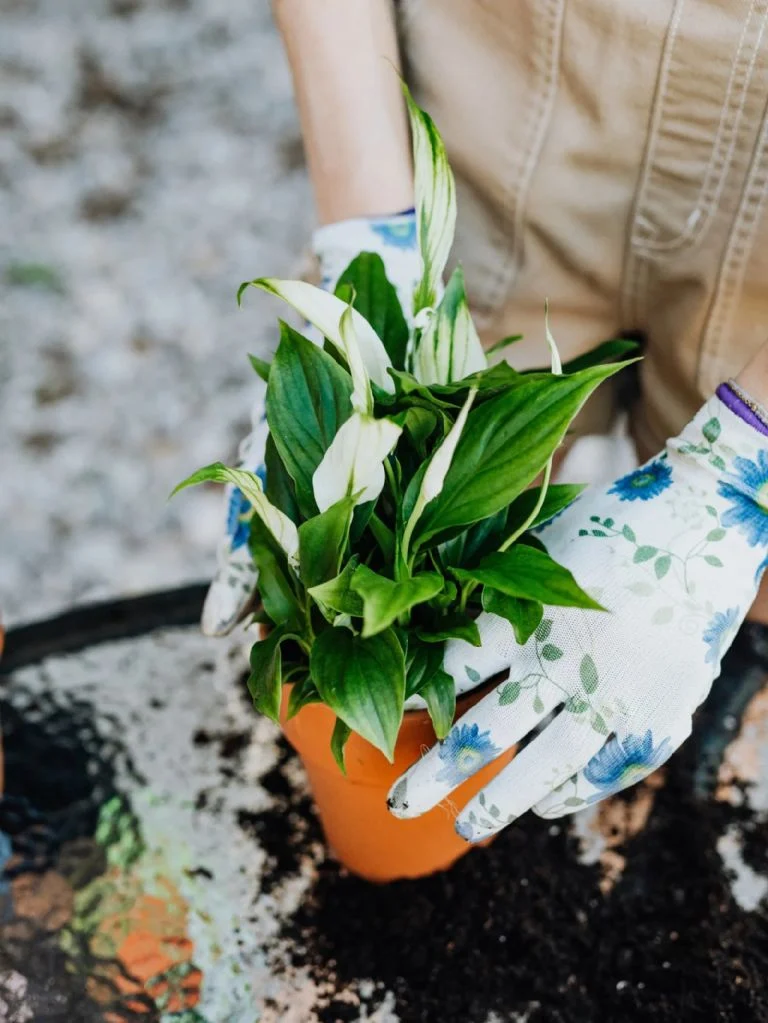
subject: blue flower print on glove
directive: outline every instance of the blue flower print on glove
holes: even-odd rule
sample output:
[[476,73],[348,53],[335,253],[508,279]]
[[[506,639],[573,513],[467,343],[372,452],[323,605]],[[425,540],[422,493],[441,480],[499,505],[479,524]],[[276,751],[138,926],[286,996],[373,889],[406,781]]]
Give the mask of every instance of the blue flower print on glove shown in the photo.
[[642,736],[630,735],[621,740],[614,737],[590,760],[584,771],[584,777],[599,790],[589,797],[587,802],[595,802],[614,792],[618,792],[648,775],[649,770],[661,765],[672,752],[669,739],[665,738],[658,746],[654,747],[652,733],[650,729]]
[[608,494],[617,494],[622,501],[633,501],[638,500],[647,501],[658,496],[672,484],[672,469],[662,457],[643,466],[620,479],[608,490]]
[[489,731],[480,732],[478,724],[456,726],[448,735],[440,746],[439,757],[444,764],[437,776],[437,780],[445,781],[453,785],[458,785],[472,775],[481,767],[491,762],[501,751],[491,740]]
[[750,546],[768,546],[768,452],[762,450],[757,453],[757,460],[753,461],[742,457],[735,457],[733,464],[736,473],[727,474],[718,486],[719,494],[731,503],[731,507],[724,513],[722,521],[725,527],[735,526],[745,535]]

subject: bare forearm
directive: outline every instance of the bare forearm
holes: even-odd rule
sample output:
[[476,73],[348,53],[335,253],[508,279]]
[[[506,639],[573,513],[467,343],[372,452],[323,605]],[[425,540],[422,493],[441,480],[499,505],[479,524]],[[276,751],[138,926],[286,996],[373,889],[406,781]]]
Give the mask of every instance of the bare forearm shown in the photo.
[[391,0],[274,0],[274,11],[291,66],[310,173],[321,224],[358,216],[394,212],[412,205],[413,193],[407,120],[398,78],[399,59]]

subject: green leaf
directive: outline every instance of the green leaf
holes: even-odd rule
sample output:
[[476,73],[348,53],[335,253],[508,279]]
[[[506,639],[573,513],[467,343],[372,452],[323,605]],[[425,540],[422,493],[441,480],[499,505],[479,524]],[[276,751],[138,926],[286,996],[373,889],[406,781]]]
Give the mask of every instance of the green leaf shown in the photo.
[[547,375],[524,377],[521,382],[478,406],[470,412],[446,477],[443,492],[426,506],[416,527],[416,541],[426,542],[452,527],[466,526],[495,514],[519,496],[542,470],[561,441],[571,421],[597,386],[620,368],[616,366],[596,367],[568,376]]
[[599,681],[598,672],[594,660],[589,654],[585,654],[582,659],[580,665],[580,676],[582,685],[585,691],[589,694],[594,693],[598,687]]
[[508,595],[557,606],[578,607],[597,610],[604,610],[600,604],[589,596],[578,584],[569,570],[555,561],[545,552],[523,544],[517,544],[507,551],[494,553],[485,557],[475,569],[455,569],[454,573],[460,580],[474,580]]
[[496,342],[486,349],[486,355],[489,356],[497,353],[517,342],[523,339],[522,333],[505,337]]
[[499,705],[508,705],[515,702],[519,697],[522,690],[521,683],[517,681],[506,682],[499,695]]
[[427,643],[441,643],[450,639],[462,639],[476,647],[481,646],[481,639],[476,622],[468,615],[457,612],[438,618],[435,624],[431,629],[419,628],[415,630],[417,636]]
[[474,669],[469,666],[465,665],[465,672],[469,680],[475,684],[481,682],[481,675]]
[[308,592],[321,608],[329,608],[336,612],[357,617],[363,616],[363,600],[351,587],[351,581],[359,565],[357,557],[353,557],[345,566],[340,574],[326,582],[309,588]]
[[251,521],[249,544],[250,551],[258,571],[258,591],[265,610],[274,624],[278,626],[287,625],[297,628],[302,617],[300,605],[291,581],[293,576],[284,553],[258,516],[254,516]]
[[616,361],[638,351],[639,346],[638,342],[628,339],[611,339],[600,344],[590,351],[563,364],[563,373],[572,374],[608,361]]
[[305,517],[310,517],[317,512],[312,485],[312,477],[340,427],[351,415],[352,380],[329,355],[281,321],[281,340],[271,366],[266,402],[268,423],[282,461],[295,484],[298,503]]
[[399,417],[393,417],[401,426],[413,445],[421,454],[423,459],[428,456],[426,442],[437,426],[439,419],[437,411],[426,408],[422,406],[412,405]]
[[299,526],[299,555],[300,575],[303,583],[309,589],[324,583],[338,575],[348,542],[352,515],[355,505],[355,497],[345,497],[322,513],[307,520]]
[[301,518],[296,500],[295,485],[285,469],[276,447],[273,436],[269,434],[266,441],[265,454],[265,469],[266,473],[265,492],[267,497],[274,505],[294,522],[298,524]]
[[490,553],[498,547],[507,532],[507,510],[503,509],[495,515],[481,521],[462,531],[456,536],[440,544],[436,549],[443,565],[468,568],[476,565],[484,555]]
[[312,703],[320,702],[321,698],[311,677],[307,674],[303,678],[293,682],[290,691],[287,712],[287,718],[289,719],[293,717],[305,706]]
[[657,609],[652,616],[652,623],[656,625],[662,625],[671,621],[674,616],[674,611],[673,607],[666,606]]
[[351,579],[351,588],[362,598],[364,624],[362,633],[364,637],[373,636],[387,628],[400,616],[416,605],[426,602],[443,589],[443,577],[437,573],[422,573],[397,583],[373,571],[364,565],[360,565]]
[[268,384],[270,368],[270,363],[250,353],[248,357],[252,367],[259,377],[266,383]]
[[456,217],[455,183],[442,139],[429,115],[418,107],[404,82],[402,86],[406,101],[411,128],[415,181],[415,201],[418,239],[424,271],[414,296],[413,314],[418,313],[422,308],[434,305],[453,240]]
[[622,529],[622,534],[624,538],[633,543],[636,542],[636,535],[634,531],[630,526],[625,524]]
[[370,517],[368,525],[382,553],[387,564],[393,564],[395,553],[395,536],[392,530],[374,513]]
[[726,463],[724,459],[718,455],[713,455],[710,459],[710,464],[716,468],[721,471],[725,471],[727,467]]
[[541,651],[541,656],[548,661],[555,661],[563,657],[563,652],[560,648],[553,644],[547,644],[544,645]]
[[634,555],[633,560],[634,563],[641,563],[649,560],[655,557],[658,553],[658,549],[652,546],[647,545],[643,545],[638,547]]
[[533,702],[533,709],[535,713],[539,714],[543,713],[544,709],[544,704],[540,697],[537,695]]
[[406,699],[419,693],[421,689],[437,671],[442,669],[444,651],[439,644],[423,643],[416,635],[411,635],[406,658]]
[[544,619],[535,631],[535,636],[538,642],[544,642],[549,638],[553,625],[553,619]]
[[707,564],[713,567],[723,567],[723,563],[720,558],[713,555],[705,555],[704,559]]
[[310,671],[323,700],[342,721],[381,751],[391,762],[402,717],[405,691],[405,666],[403,650],[395,634],[391,629],[369,638],[357,637],[345,628],[328,628],[316,638],[311,654]]
[[706,540],[710,542],[716,542],[722,540],[726,535],[726,530],[722,528],[716,528],[707,533]]
[[654,562],[654,568],[657,579],[662,579],[668,572],[671,566],[671,557],[668,555],[663,555]]
[[282,677],[281,644],[288,636],[288,632],[283,628],[275,628],[262,640],[254,644],[250,653],[250,663],[251,671],[247,684],[255,708],[276,722],[279,722],[281,702]]
[[409,331],[395,288],[387,278],[385,267],[379,254],[363,251],[352,261],[339,278],[335,294],[339,295],[339,287],[351,286],[353,290],[353,306],[371,325],[381,340],[394,367],[401,370],[405,368],[405,360]]
[[583,806],[586,802],[581,798],[572,796],[568,797],[564,800],[564,805],[571,807],[578,807]]
[[703,434],[709,443],[712,444],[716,442],[720,435],[721,431],[721,425],[719,421],[716,417],[711,417],[704,425],[702,429]]
[[[534,528],[550,519],[570,505],[585,489],[585,485],[567,484],[553,484],[548,487],[542,506],[529,528]],[[507,520],[507,531],[511,532],[527,520],[538,502],[541,491],[541,487],[534,487],[526,490],[513,502],[509,509]]]
[[446,672],[440,668],[430,676],[418,693],[424,698],[438,740],[444,739],[452,725],[456,710],[455,684],[452,677]]
[[331,738],[331,751],[337,764],[344,775],[346,775],[346,769],[344,761],[344,749],[352,730],[339,718],[337,718]]
[[543,605],[539,602],[509,596],[486,585],[482,593],[482,603],[484,610],[504,618],[509,621],[513,628],[518,644],[524,645],[538,628],[543,616]]

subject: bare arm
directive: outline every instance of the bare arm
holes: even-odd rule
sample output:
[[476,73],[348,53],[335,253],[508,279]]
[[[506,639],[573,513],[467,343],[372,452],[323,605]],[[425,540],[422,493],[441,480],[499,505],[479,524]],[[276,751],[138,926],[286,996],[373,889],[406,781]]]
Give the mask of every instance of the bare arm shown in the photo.
[[413,190],[407,122],[398,76],[399,61],[392,0],[274,0],[274,12],[290,63],[319,218],[323,224],[358,216],[392,213],[413,205]]

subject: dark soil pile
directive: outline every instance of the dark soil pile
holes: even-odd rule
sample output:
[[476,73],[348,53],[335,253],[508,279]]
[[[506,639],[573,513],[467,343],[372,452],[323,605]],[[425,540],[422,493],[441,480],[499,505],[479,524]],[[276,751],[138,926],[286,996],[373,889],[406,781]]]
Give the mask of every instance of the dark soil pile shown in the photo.
[[[396,998],[395,1010],[403,1023],[484,1023],[492,1012],[501,1020],[525,1019],[535,1023],[741,1021],[768,1021],[768,906],[746,913],[735,901],[715,843],[729,825],[736,826],[744,837],[745,858],[754,869],[767,873],[768,825],[741,809],[693,796],[703,743],[693,740],[672,762],[645,829],[621,848],[627,868],[607,896],[598,889],[599,868],[579,865],[566,827],[528,816],[502,833],[490,849],[474,851],[448,872],[423,880],[376,886],[347,875],[330,859],[319,864],[319,878],[282,933],[290,966],[307,966],[319,985],[332,992],[315,1007],[321,1021],[357,1020],[362,1010],[341,996],[368,979],[361,1002],[370,1012],[390,990]],[[291,755],[286,749],[282,762],[265,781],[279,801],[273,809],[246,822],[269,846],[275,870],[268,873],[268,888],[305,855],[312,855],[319,835],[315,819],[308,827],[305,796],[289,785],[284,767]],[[627,803],[638,797],[631,791],[624,797]]]

